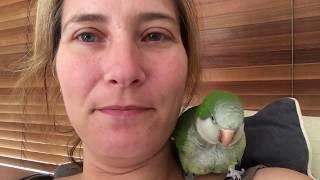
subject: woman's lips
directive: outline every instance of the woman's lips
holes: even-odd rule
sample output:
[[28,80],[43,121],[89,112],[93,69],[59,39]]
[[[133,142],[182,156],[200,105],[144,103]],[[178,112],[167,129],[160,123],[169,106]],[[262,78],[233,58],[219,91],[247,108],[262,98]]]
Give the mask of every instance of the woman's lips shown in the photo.
[[108,106],[95,109],[103,113],[113,116],[117,117],[130,116],[138,115],[139,114],[154,110],[154,108],[141,106],[132,105],[124,106],[115,105],[111,106]]

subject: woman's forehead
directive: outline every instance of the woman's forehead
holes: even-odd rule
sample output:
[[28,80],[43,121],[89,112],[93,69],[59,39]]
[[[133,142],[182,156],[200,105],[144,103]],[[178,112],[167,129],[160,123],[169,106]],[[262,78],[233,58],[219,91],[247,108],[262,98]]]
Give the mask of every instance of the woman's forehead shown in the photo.
[[[79,17],[80,15],[87,14],[99,15],[100,20],[109,21],[117,19],[130,19],[134,17],[143,15],[144,19],[153,18],[157,17],[160,18],[162,17],[173,20],[177,22],[178,20],[178,14],[173,0],[89,0],[65,0],[64,3],[62,19],[62,24],[64,24],[72,19]],[[94,16],[91,16],[92,19]]]

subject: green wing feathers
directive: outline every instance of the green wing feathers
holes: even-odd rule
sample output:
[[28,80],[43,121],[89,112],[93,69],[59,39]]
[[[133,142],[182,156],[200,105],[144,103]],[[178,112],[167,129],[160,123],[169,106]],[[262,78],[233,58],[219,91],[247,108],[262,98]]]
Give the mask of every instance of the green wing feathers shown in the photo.
[[196,114],[197,106],[190,108],[181,115],[178,120],[173,136],[174,137],[176,146],[178,149],[183,147],[184,143],[186,142],[187,134],[187,133],[189,129],[192,125],[192,123],[196,118]]

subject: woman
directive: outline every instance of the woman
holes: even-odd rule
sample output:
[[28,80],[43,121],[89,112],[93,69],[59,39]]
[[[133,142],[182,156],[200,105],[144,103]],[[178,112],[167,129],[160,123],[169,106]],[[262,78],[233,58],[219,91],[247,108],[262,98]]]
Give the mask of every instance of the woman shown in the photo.
[[[170,147],[170,136],[175,126],[181,107],[187,104],[190,100],[198,78],[198,45],[197,26],[194,11],[194,5],[191,0],[136,0],[132,1],[124,0],[70,0],[66,1],[58,0],[40,0],[38,5],[36,29],[36,37],[34,45],[34,55],[19,83],[33,82],[35,78],[43,77],[48,108],[50,108],[50,99],[61,92],[69,119],[71,123],[82,142],[84,150],[83,173],[63,179],[137,179],[180,180],[184,179],[183,173]],[[289,170],[276,168],[263,168],[257,172],[254,179],[286,179],[308,179],[304,175]],[[196,179],[223,179],[223,175],[207,175]],[[52,88],[58,86],[56,90]]]

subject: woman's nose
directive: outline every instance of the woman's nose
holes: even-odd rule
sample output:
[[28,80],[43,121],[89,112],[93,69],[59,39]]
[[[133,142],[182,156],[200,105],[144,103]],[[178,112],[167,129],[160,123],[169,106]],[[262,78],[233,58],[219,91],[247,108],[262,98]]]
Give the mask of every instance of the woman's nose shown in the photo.
[[141,85],[145,81],[146,77],[145,69],[143,65],[144,61],[142,53],[135,43],[127,41],[121,41],[114,44],[109,50],[103,61],[107,68],[105,69],[104,76],[104,81],[109,85],[122,87],[137,86]]

